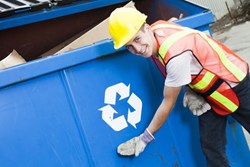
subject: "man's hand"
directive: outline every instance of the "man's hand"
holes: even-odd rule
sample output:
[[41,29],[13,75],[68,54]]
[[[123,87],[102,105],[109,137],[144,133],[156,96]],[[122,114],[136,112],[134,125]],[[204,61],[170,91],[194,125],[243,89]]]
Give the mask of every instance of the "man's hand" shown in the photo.
[[148,143],[150,143],[153,139],[154,141],[154,136],[146,129],[143,134],[142,134],[139,136],[133,138],[129,140],[124,143],[120,144],[117,149],[118,154],[125,156],[130,156],[135,155],[136,157],[139,156],[140,153],[143,152]]
[[207,103],[203,97],[197,94],[193,91],[187,86],[185,88],[185,92],[183,100],[183,105],[184,107],[188,106],[190,110],[193,114],[194,115],[200,116],[201,115],[211,109],[211,106]]

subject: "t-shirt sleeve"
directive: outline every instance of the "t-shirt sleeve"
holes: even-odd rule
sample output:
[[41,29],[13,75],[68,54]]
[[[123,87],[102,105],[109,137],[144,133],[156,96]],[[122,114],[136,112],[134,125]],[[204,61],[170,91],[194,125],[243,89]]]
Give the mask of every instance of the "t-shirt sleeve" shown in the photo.
[[187,51],[171,59],[168,63],[166,67],[167,76],[165,80],[165,86],[173,87],[177,87],[186,85],[190,83],[191,81],[191,69],[190,65],[191,63],[192,57],[191,53]]

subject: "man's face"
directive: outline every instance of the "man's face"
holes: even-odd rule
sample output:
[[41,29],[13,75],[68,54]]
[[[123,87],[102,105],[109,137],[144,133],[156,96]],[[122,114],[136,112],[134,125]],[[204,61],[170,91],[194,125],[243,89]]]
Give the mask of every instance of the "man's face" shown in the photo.
[[146,58],[150,57],[153,55],[157,55],[157,45],[156,40],[154,36],[154,34],[150,28],[151,27],[147,24],[144,24],[135,36],[125,45],[126,47],[131,53],[142,56]]

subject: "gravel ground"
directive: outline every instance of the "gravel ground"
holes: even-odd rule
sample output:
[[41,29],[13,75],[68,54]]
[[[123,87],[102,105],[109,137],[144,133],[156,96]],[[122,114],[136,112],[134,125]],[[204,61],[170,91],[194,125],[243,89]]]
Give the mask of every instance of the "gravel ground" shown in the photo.
[[216,32],[221,32],[226,31],[232,27],[233,26],[243,23],[247,21],[250,21],[250,1],[248,0],[241,0],[241,5],[237,6],[236,6],[232,9],[230,9],[230,13],[229,13],[225,15],[220,19],[215,21],[211,26],[211,29],[213,33]]

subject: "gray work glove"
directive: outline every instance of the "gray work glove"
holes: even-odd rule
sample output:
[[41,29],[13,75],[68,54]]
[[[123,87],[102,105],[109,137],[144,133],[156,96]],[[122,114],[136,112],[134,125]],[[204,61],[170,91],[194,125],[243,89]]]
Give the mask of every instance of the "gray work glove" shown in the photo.
[[153,139],[154,141],[154,136],[146,129],[141,135],[133,138],[129,140],[124,143],[120,144],[117,149],[117,153],[123,156],[130,156],[135,155],[136,157],[139,156],[140,153],[143,152],[148,143],[150,143]]
[[200,116],[201,115],[211,109],[211,107],[202,96],[199,95],[193,91],[187,86],[185,86],[185,92],[183,100],[183,105],[184,107],[188,106],[190,110],[193,114],[194,115]]

